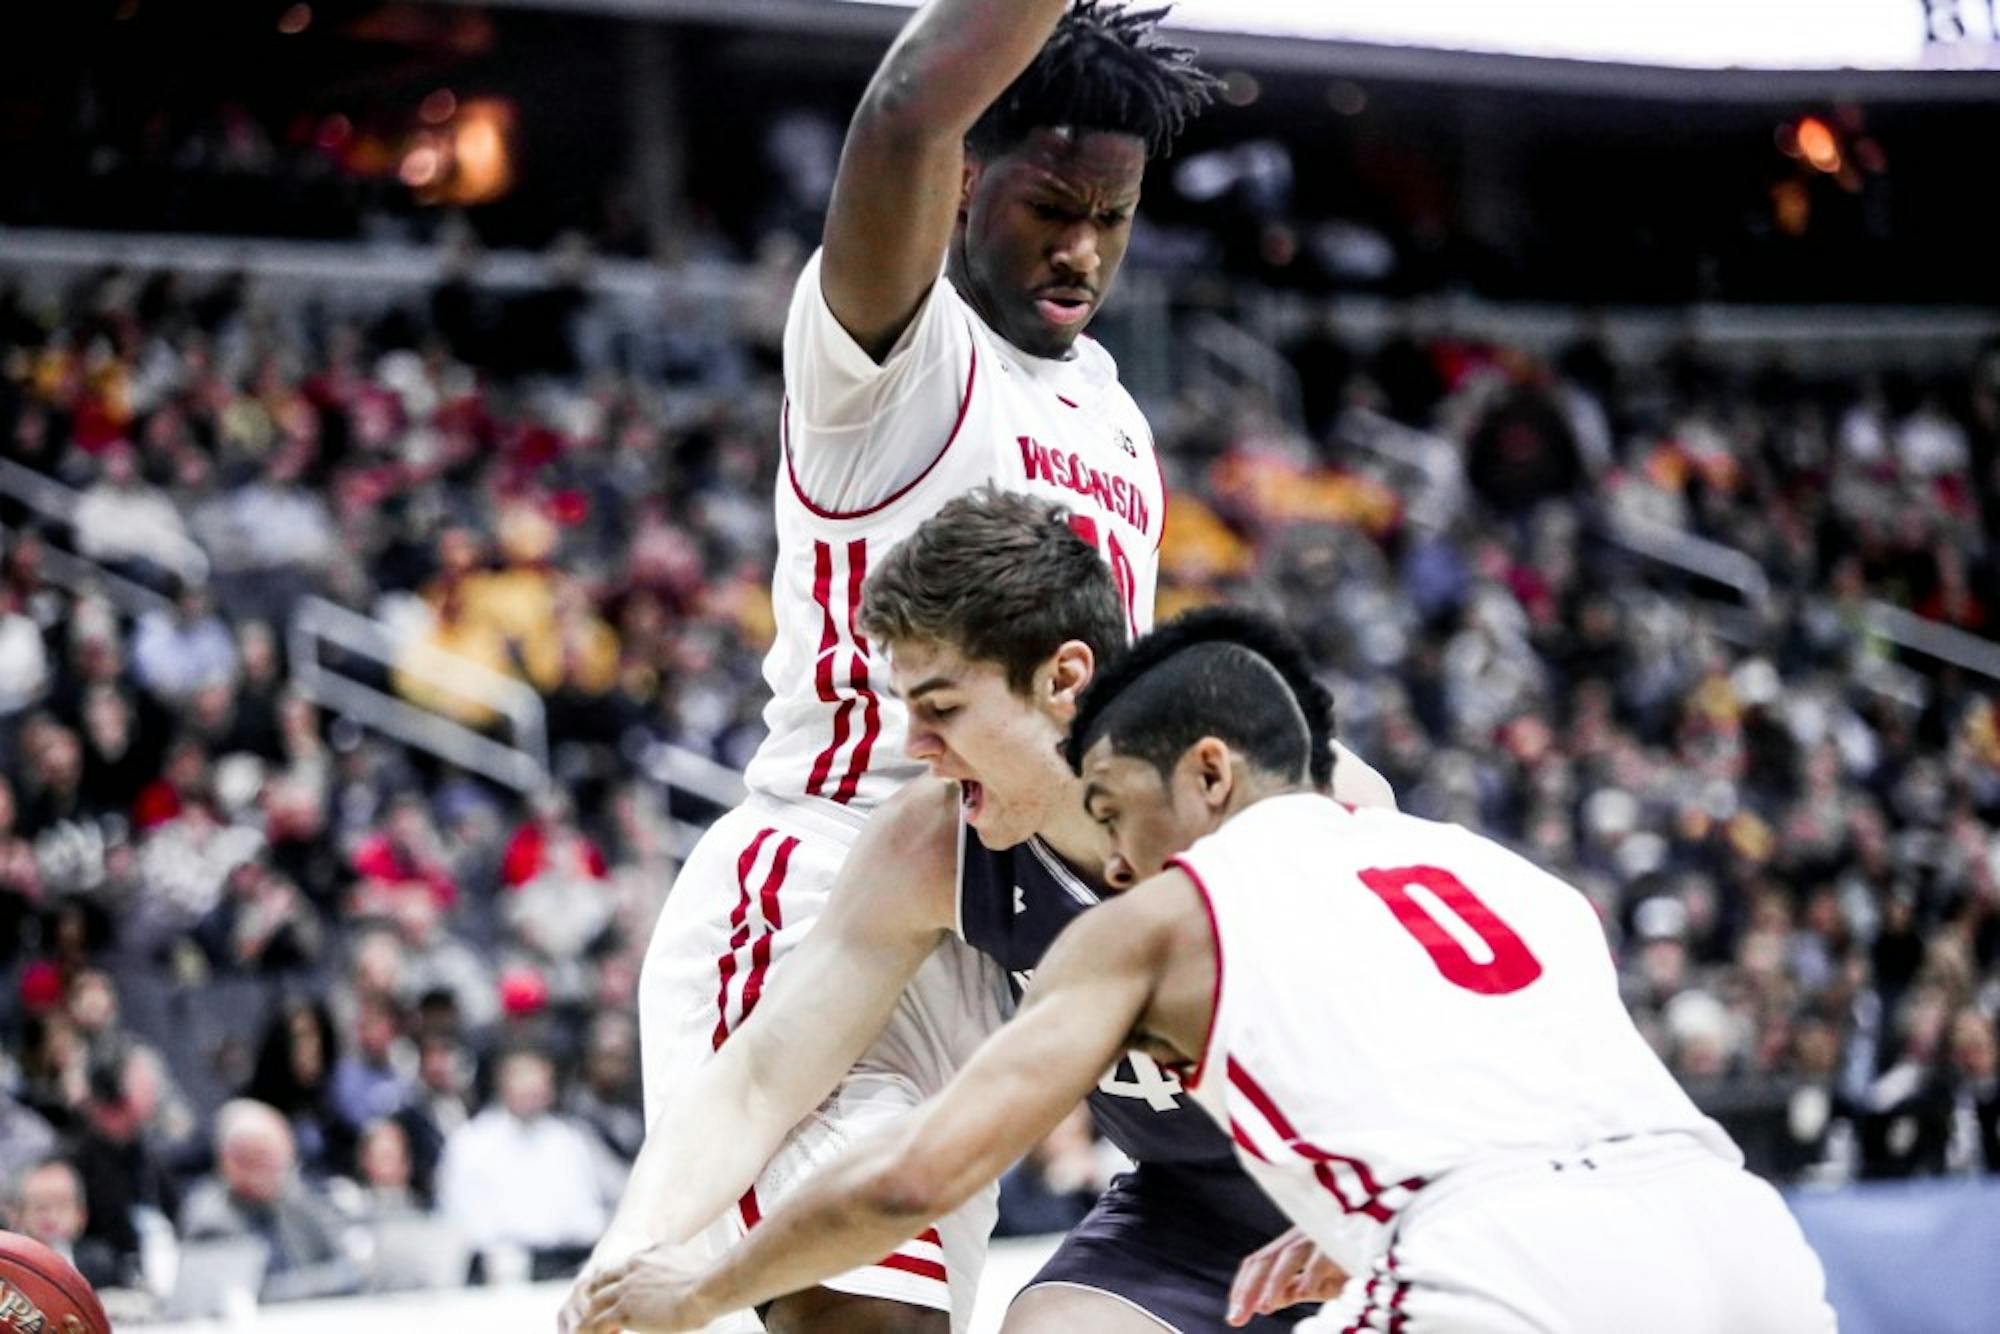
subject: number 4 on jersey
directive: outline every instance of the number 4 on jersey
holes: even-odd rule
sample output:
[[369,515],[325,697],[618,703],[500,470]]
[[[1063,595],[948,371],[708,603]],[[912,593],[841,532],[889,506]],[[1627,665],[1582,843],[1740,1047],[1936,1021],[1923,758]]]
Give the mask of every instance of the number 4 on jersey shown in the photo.
[[1179,1105],[1178,1097],[1183,1091],[1179,1079],[1171,1073],[1162,1069],[1151,1057],[1139,1051],[1129,1051],[1100,1081],[1098,1089],[1107,1095],[1144,1100],[1156,1112],[1174,1111]]
[[[1416,866],[1360,870],[1359,879],[1384,902],[1401,926],[1422,945],[1442,975],[1456,986],[1485,995],[1503,995],[1524,989],[1540,976],[1543,968],[1524,941],[1457,877],[1439,866]],[[1457,919],[1465,930],[1455,931],[1437,915],[1434,903]],[[1466,934],[1476,938],[1487,958],[1477,959],[1463,941]],[[1425,893],[1422,902],[1410,892],[1413,887]]]

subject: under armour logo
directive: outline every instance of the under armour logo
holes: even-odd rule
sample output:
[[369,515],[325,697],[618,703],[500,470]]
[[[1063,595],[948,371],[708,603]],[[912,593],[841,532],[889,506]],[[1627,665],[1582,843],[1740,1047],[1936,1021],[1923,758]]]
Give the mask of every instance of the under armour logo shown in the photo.
[[1115,428],[1114,432],[1117,445],[1130,457],[1136,458],[1139,453],[1132,438],[1123,428]]
[[1013,911],[1017,915],[1025,912],[1025,891],[1023,887],[1016,885],[1013,891]]

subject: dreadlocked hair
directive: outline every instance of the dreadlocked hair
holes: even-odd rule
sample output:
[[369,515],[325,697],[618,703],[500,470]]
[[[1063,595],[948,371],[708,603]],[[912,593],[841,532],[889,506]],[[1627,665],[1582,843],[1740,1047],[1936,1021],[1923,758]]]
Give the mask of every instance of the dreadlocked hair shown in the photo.
[[1190,120],[1209,104],[1221,83],[1195,65],[1196,51],[1156,40],[1156,29],[1170,7],[1138,9],[1110,0],[1075,0],[1035,59],[980,118],[966,139],[974,151],[988,154],[1014,146],[1037,128],[1061,126],[1135,135],[1145,142],[1150,157],[1165,153]]

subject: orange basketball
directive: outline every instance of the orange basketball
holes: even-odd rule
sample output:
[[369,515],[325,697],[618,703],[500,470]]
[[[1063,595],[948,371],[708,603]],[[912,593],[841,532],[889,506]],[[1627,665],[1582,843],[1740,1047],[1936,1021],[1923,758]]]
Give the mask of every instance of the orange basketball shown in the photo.
[[19,1233],[0,1231],[0,1330],[38,1331],[42,1334],[110,1334],[111,1325],[93,1289],[72,1265],[43,1243]]

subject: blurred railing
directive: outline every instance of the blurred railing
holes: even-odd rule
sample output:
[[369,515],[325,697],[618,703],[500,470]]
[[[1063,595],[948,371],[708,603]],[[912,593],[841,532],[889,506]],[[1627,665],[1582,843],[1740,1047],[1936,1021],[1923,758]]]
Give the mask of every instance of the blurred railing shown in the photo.
[[[68,527],[73,521],[84,494],[57,480],[8,459],[0,458],[0,493],[44,519]],[[190,538],[164,532],[156,535],[160,541],[159,562],[180,580],[193,585],[205,585],[211,567],[205,551]],[[101,563],[80,554],[64,553],[108,575]]]
[[[386,624],[313,595],[296,606],[288,635],[293,685],[310,701],[344,715],[356,723],[426,751],[460,767],[525,793],[541,790],[549,781],[545,709],[533,688],[471,660],[390,630]],[[427,682],[446,693],[494,711],[511,725],[511,744],[433,711],[411,704],[325,657],[327,649]]]

